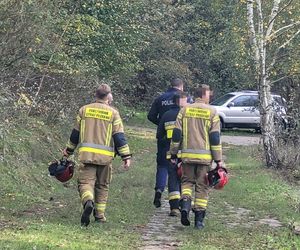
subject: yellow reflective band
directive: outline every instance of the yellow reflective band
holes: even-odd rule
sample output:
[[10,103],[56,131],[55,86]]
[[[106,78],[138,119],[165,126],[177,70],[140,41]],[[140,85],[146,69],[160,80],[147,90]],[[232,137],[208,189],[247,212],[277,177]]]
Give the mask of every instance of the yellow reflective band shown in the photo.
[[92,192],[90,191],[86,191],[82,193],[84,194],[81,195],[81,198],[82,202],[85,198],[89,197],[89,200],[93,200],[94,196]]
[[183,148],[187,148],[188,133],[187,124],[187,118],[184,118],[183,121]]
[[180,199],[180,195],[178,194],[174,195],[172,195],[168,197],[169,200]]
[[80,131],[80,141],[83,142],[84,141],[85,129],[85,120],[81,120]]
[[94,148],[88,147],[80,147],[79,149],[79,153],[82,152],[88,152],[93,153],[100,154],[108,156],[114,157],[114,152],[113,152],[106,150]]
[[196,202],[195,201],[195,205],[205,208],[207,207],[207,204],[206,203]]
[[171,130],[167,130],[167,139],[171,139],[173,134],[173,129],[169,129]]
[[66,143],[66,147],[71,149],[75,149],[77,145],[74,144],[69,140],[67,144]]
[[218,151],[219,151],[223,148],[222,147],[221,145],[216,145],[218,146],[211,146],[211,150]]
[[81,118],[78,114],[76,118],[78,125],[80,123],[81,119]]
[[182,119],[182,115],[183,114],[179,113],[178,112],[177,119],[181,119],[180,120]]
[[175,125],[168,125],[166,126],[165,124],[165,130],[171,130],[175,128]]
[[122,120],[120,119],[118,119],[114,121],[113,124],[115,126],[121,124],[122,124]]
[[110,142],[112,137],[112,124],[109,124],[108,128],[107,128],[106,143],[105,145],[108,146],[110,146]]
[[112,111],[103,109],[95,108],[86,108],[85,115],[86,118],[93,118],[108,121],[110,121],[112,117]]
[[204,125],[205,123],[204,135],[205,133],[205,149],[208,150],[209,148],[209,144],[208,129],[208,122],[206,119]]
[[190,158],[199,159],[208,160],[212,160],[212,158],[211,154],[204,154],[188,153],[182,153],[181,157],[184,158]]
[[187,195],[191,196],[192,194],[192,189],[182,189],[182,195]]
[[98,212],[105,212],[106,207],[106,203],[96,203],[95,206]]
[[213,120],[211,121],[216,122],[220,121],[220,119],[218,115],[216,115],[213,119]]
[[208,201],[209,200],[204,199],[200,199],[196,198],[195,201],[195,202],[199,202],[206,203],[207,205]]
[[186,115],[186,117],[202,119],[210,119],[210,110],[206,109],[198,108],[187,108],[186,111],[185,117]]
[[126,146],[121,146],[123,147],[118,148],[118,152],[123,155],[128,154],[130,154],[130,150],[128,145],[124,145]]

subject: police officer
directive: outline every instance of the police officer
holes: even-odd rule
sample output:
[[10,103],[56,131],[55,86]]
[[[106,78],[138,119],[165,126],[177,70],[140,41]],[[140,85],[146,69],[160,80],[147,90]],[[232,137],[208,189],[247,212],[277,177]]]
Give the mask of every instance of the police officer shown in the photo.
[[169,160],[167,160],[168,156],[167,152],[169,151],[171,138],[172,138],[173,129],[175,128],[176,118],[181,107],[186,106],[187,102],[187,94],[183,92],[179,91],[173,96],[173,101],[176,105],[173,107],[163,115],[159,123],[157,131],[157,137],[161,139],[161,142],[167,144],[163,148],[163,150],[158,152],[160,159],[160,163],[164,162],[168,171],[168,186],[170,210],[170,216],[178,216],[180,212],[179,211],[180,187],[180,179],[177,173],[178,164],[171,164]]
[[[173,98],[176,92],[180,90],[182,92],[184,84],[182,80],[177,78],[171,80],[171,87],[163,94],[155,99],[148,114],[148,120],[149,120],[156,125],[160,124],[159,123],[161,118],[165,112],[176,106],[173,101]],[[153,204],[157,207],[161,207],[161,195],[166,185],[167,180],[168,170],[165,157],[161,157],[165,151],[167,145],[164,140],[157,135],[157,169],[156,174],[155,195]]]
[[220,120],[215,109],[212,106],[208,105],[210,96],[210,90],[208,85],[201,85],[195,92],[196,102],[181,109],[177,117],[175,128],[174,128],[170,147],[171,157],[173,160],[177,158],[177,154],[181,144],[181,154],[183,165],[181,208],[181,223],[186,226],[190,225],[189,216],[191,208],[192,192],[194,187],[195,189],[194,211],[195,213],[195,227],[201,230],[204,226],[203,222],[208,202],[208,186],[206,180],[206,174],[210,169],[212,159],[217,163],[217,167],[222,167],[222,153],[220,135]]
[[108,196],[108,191],[112,173],[112,161],[115,155],[115,148],[123,161],[125,170],[129,168],[131,155],[124,133],[123,125],[119,113],[116,109],[109,106],[109,102],[111,93],[111,88],[106,84],[101,84],[96,91],[96,102],[84,106],[80,108],[75,127],[72,131],[70,138],[64,150],[64,156],[70,156],[78,145],[79,151],[79,158],[80,164],[78,174],[78,188],[84,210],[81,217],[81,224],[86,227],[90,222],[90,215],[94,210],[95,222],[106,222],[105,212]]

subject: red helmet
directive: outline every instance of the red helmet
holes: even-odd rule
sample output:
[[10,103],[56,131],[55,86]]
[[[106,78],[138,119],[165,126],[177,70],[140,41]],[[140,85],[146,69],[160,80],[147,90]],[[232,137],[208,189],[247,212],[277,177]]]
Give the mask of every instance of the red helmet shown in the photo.
[[72,178],[73,177],[75,164],[73,161],[70,161],[66,159],[61,159],[63,160],[53,162],[49,165],[48,169],[51,176],[55,176],[57,180],[58,180],[61,182],[66,182]]
[[216,167],[216,168],[208,172],[206,176],[207,182],[209,186],[214,188],[217,189],[221,189],[227,184],[228,180],[228,172],[226,168],[222,167]]

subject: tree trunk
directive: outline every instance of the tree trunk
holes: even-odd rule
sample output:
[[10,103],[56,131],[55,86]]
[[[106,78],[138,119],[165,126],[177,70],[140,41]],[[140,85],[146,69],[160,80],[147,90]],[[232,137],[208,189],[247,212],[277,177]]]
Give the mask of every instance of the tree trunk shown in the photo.
[[278,167],[277,147],[276,136],[275,128],[274,113],[272,105],[272,100],[270,88],[270,81],[268,81],[266,75],[260,79],[260,102],[261,124],[261,129],[265,154],[267,167],[274,167],[274,168]]
[[[271,83],[268,78],[269,78],[269,73],[266,66],[266,37],[264,31],[264,21],[262,4],[261,0],[256,0],[257,10],[257,29],[257,38],[254,24],[253,1],[249,0],[247,4],[247,11],[249,30],[250,36],[252,41],[251,45],[253,49],[253,57],[256,64],[256,70],[259,92],[260,107],[261,123],[261,128],[265,155],[266,159],[266,163],[267,167],[277,167],[278,163],[277,152],[277,147],[275,130],[274,115],[273,103],[271,93]],[[275,16],[278,10],[278,6],[281,0],[275,0],[274,5],[270,19],[269,28],[268,26],[267,33],[272,31],[273,24]]]

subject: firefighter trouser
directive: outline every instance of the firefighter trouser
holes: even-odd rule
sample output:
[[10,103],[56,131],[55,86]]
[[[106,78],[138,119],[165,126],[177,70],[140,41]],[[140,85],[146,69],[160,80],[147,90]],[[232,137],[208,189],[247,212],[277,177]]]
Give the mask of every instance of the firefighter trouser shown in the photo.
[[90,164],[81,164],[79,168],[78,177],[78,188],[81,199],[83,206],[87,200],[92,200],[95,204],[95,217],[103,217],[106,207],[108,196],[109,185],[111,180],[112,172],[112,164],[106,166]]
[[170,209],[177,209],[179,208],[180,190],[180,179],[177,174],[177,165],[172,164],[170,163],[168,167],[168,183],[169,199]]
[[197,164],[183,163],[183,175],[181,181],[182,181],[181,186],[182,184],[182,198],[185,198],[192,199],[192,193],[194,185],[195,185],[195,192],[194,209],[195,211],[206,210],[207,205],[208,201],[208,192],[209,188],[206,182],[206,174],[210,169],[210,165]]

